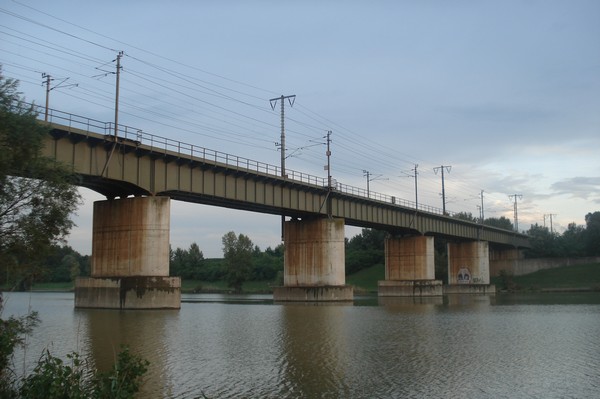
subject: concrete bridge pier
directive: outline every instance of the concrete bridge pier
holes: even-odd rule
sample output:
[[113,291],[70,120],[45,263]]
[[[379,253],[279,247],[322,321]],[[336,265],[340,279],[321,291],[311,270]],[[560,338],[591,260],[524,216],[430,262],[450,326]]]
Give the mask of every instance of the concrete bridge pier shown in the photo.
[[442,281],[435,279],[434,246],[434,238],[427,236],[415,236],[417,237],[393,238],[386,238],[385,243],[385,281],[378,281],[378,296],[383,297],[407,297],[442,296]]
[[98,201],[94,203],[92,256],[91,261],[91,277],[78,278],[75,287],[75,308],[141,309],[179,309],[181,280],[177,277],[169,277],[169,245],[170,201],[169,197],[137,197],[116,200]]
[[353,301],[353,287],[345,285],[345,272],[344,219],[315,218],[315,219],[285,221],[284,229],[284,242],[285,246],[284,261],[284,287],[275,287],[273,295],[275,301],[313,301],[317,302],[336,301]]
[[460,242],[448,243],[448,286],[444,287],[444,293],[450,294],[455,293],[485,293],[483,294],[495,293],[495,286],[490,284],[489,251],[489,243],[485,241],[472,241],[468,242]]

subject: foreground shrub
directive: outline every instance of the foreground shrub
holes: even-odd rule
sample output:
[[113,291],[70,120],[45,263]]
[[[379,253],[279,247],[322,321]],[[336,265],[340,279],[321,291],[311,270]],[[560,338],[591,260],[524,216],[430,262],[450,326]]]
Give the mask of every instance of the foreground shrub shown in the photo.
[[[0,319],[0,399],[9,398],[42,399],[125,399],[132,398],[138,392],[144,375],[147,371],[149,362],[129,352],[128,347],[122,347],[111,370],[101,374],[93,367],[89,361],[81,359],[79,354],[75,352],[68,354],[66,362],[59,358],[53,356],[46,350],[37,363],[34,369],[29,375],[19,378],[13,367],[13,354],[16,347],[23,347],[25,343],[25,336],[31,334],[34,328],[39,322],[39,318],[36,312],[32,312],[25,316]],[[0,293],[0,315],[2,312],[2,297]]]

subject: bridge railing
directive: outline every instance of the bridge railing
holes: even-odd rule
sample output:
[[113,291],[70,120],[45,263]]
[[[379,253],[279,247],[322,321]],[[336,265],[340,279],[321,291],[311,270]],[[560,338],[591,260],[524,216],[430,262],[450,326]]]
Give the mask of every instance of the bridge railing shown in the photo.
[[[92,132],[104,134],[111,134],[112,130],[112,125],[110,122],[106,122],[93,119],[52,109],[48,109],[48,122],[51,122],[78,129],[88,132]],[[45,112],[45,107],[39,106],[34,104],[32,105],[37,112],[40,119],[42,119]]]
[[[444,214],[442,209],[419,203],[394,196],[371,191],[364,189],[339,183],[333,187],[343,193],[356,196],[391,204],[419,210],[431,213],[440,214]],[[446,216],[452,216],[456,212],[450,212],[446,211]]]
[[[205,160],[221,164],[239,170],[245,170],[281,178],[281,167],[246,158],[186,143],[145,132],[141,129],[119,124],[118,131],[119,140],[127,141],[134,145],[143,145],[148,147],[152,150],[158,150],[175,154],[179,156],[188,157],[192,160]],[[385,194],[375,192],[337,182],[331,184],[333,190],[346,194],[368,199],[442,215],[442,209],[422,204]],[[101,121],[52,109],[48,109],[48,121],[88,132],[99,133],[105,135],[114,135],[114,123]],[[326,188],[328,185],[327,178],[320,177],[297,171],[286,169],[286,179]],[[40,116],[44,115],[45,107],[37,106],[37,111]],[[455,213],[446,211],[446,215],[451,216]]]

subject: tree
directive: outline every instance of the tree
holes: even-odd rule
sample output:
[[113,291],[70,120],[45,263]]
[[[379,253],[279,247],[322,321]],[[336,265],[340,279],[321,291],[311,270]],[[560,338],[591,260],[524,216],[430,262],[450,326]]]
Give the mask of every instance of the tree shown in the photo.
[[584,237],[585,237],[585,229],[583,226],[579,226],[574,223],[569,223],[568,227],[565,231],[560,238],[562,256],[575,257],[586,256]]
[[507,230],[514,230],[514,227],[511,221],[507,218],[503,216],[499,218],[491,218],[485,219],[484,224],[490,226],[499,228]]
[[222,238],[224,259],[225,263],[225,277],[229,287],[233,287],[236,292],[241,292],[243,282],[249,278],[251,269],[254,246],[250,238],[242,234],[236,237],[235,233],[232,231],[225,234]]
[[557,236],[555,233],[551,233],[548,227],[540,226],[536,223],[530,227],[526,234],[529,235],[529,241],[532,247],[525,251],[525,256],[529,258],[552,257],[562,256],[560,249],[557,245]]
[[345,251],[346,275],[352,274],[362,269],[370,267],[379,264],[384,264],[385,260],[384,254],[385,238],[388,235],[387,231],[364,228],[361,233],[353,237],[347,241]]
[[262,281],[269,280],[274,281],[277,277],[279,272],[283,272],[284,251],[282,243],[274,249],[268,248],[263,252],[256,246],[252,259],[252,266],[250,280],[257,280]]
[[455,214],[454,213],[453,217],[460,220],[463,220],[475,223],[477,223],[479,220],[473,216],[471,212],[459,212]]
[[586,251],[588,256],[600,256],[600,210],[595,212],[586,214],[585,219],[586,223],[585,238],[585,243]]
[[[26,315],[18,317],[12,316],[6,319],[0,318],[0,397],[2,398],[15,396],[13,391],[14,381],[16,374],[11,368],[13,353],[17,347],[23,347],[26,341],[25,336],[31,334],[33,330],[40,322],[37,312],[31,312]],[[2,295],[0,292],[0,317],[4,306]]]
[[32,104],[26,104],[17,89],[19,81],[4,78],[0,67],[0,261],[5,264],[12,264],[26,273],[26,280],[31,280],[34,275],[39,274],[39,262],[45,255],[53,244],[63,240],[73,225],[69,215],[75,211],[80,201],[77,189],[72,183],[72,176],[63,168],[52,160],[42,156],[43,141],[48,129],[37,121],[37,116]]
[[178,248],[174,251],[170,250],[170,271],[171,275],[180,277],[184,279],[205,279],[203,275],[204,256],[198,245],[194,241],[188,250]]

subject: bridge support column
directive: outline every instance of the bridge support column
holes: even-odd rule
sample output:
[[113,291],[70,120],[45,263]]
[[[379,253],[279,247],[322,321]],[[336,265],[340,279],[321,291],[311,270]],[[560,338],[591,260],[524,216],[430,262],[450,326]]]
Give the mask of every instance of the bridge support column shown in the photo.
[[284,233],[285,252],[284,257],[284,286],[274,288],[274,301],[353,301],[353,287],[345,285],[345,258],[344,235],[344,219],[324,219],[294,220],[285,222]]
[[395,238],[386,238],[385,243],[385,281],[378,281],[378,296],[442,296],[442,282],[435,279],[434,248],[434,237],[418,236],[417,237]]
[[448,286],[444,287],[444,293],[495,293],[495,285],[490,285],[489,264],[489,243],[485,241],[473,241],[471,242],[448,243]]
[[179,309],[181,280],[177,277],[169,277],[169,245],[170,199],[166,197],[138,197],[115,200],[94,202],[92,255],[91,262],[91,278],[77,278],[75,289],[75,308],[143,309]]

